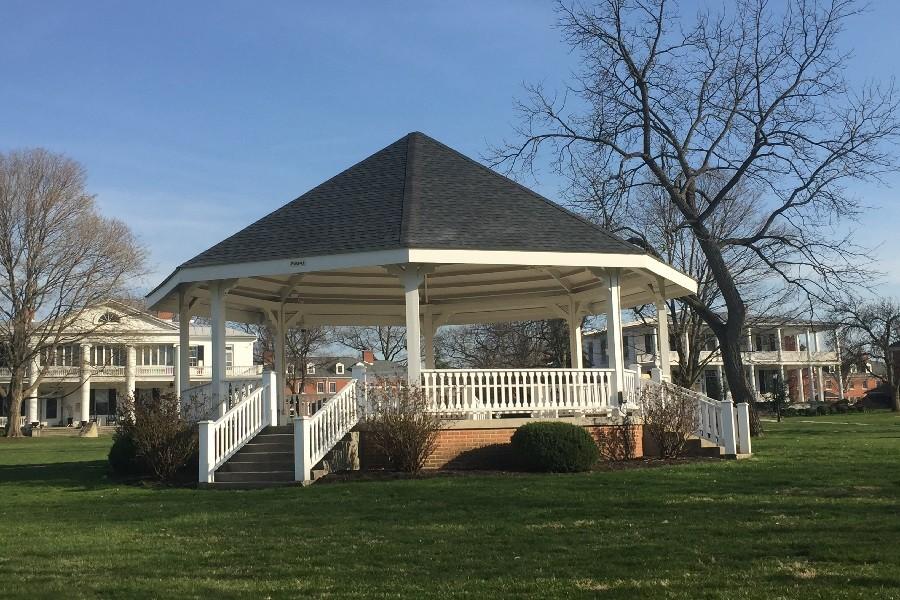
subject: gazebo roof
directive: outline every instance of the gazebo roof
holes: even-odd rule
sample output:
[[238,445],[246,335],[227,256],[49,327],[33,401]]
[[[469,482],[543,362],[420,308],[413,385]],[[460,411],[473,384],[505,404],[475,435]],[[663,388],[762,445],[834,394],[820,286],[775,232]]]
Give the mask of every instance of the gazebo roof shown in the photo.
[[531,190],[490,169],[422,133],[412,132],[184,263],[183,268],[307,256],[411,248],[613,253],[644,253],[640,249]]
[[695,292],[697,282],[631,244],[532,191],[420,133],[414,131],[181,265],[148,295],[148,303],[157,309],[179,311],[179,294],[185,296],[192,314],[203,315],[210,311],[210,281],[221,281],[228,290],[225,300],[230,321],[258,322],[283,313],[287,322],[332,325],[405,324],[405,299],[399,276],[413,268],[422,278],[420,293],[422,311],[443,324],[558,318],[573,311],[593,315],[606,309],[607,281],[619,281],[623,308],[652,302],[661,295],[670,298]]

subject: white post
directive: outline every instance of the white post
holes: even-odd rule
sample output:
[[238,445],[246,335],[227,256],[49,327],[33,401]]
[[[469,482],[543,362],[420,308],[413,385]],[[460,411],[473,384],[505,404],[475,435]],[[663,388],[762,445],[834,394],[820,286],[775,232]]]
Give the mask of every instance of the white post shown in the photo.
[[133,398],[136,394],[135,390],[136,388],[136,349],[134,345],[128,345],[126,348],[126,366],[125,370],[126,392],[126,397],[130,397]]
[[226,359],[225,336],[225,289],[222,281],[209,281],[211,322],[212,360],[211,394],[213,406],[217,406],[217,417],[223,416],[227,410],[227,401],[225,367]]
[[180,396],[183,392],[191,387],[190,378],[190,323],[191,319],[190,304],[188,297],[183,288],[179,292],[179,347],[178,345],[179,359],[177,364],[180,371],[179,381],[180,387],[177,391]]
[[840,396],[838,400],[843,400],[845,393],[843,382],[841,365],[842,365],[840,341],[838,330],[835,327],[834,334],[835,348],[837,356],[837,362],[835,366],[835,371],[838,383]]
[[174,393],[180,397],[182,388],[181,383],[180,354],[179,349],[179,345],[173,345],[173,381]]
[[433,321],[433,317],[431,307],[426,305],[423,316],[424,342],[425,346],[424,350],[425,356],[425,367],[428,369],[435,369],[435,358],[434,337],[436,332]]
[[313,465],[311,464],[310,439],[310,429],[311,417],[305,416],[301,416],[293,418],[294,430],[294,460],[295,480],[301,482],[306,482],[311,480],[311,473]]
[[[286,328],[283,310],[279,309],[276,318],[276,322],[272,324],[275,334],[274,355],[273,359],[274,365],[275,385],[274,383],[276,401],[280,410],[284,410],[284,400],[286,381],[286,359],[285,350]],[[295,390],[291,390],[292,395]]]
[[361,410],[360,419],[365,419],[369,413],[368,404],[367,369],[365,362],[360,362],[351,367],[351,376],[355,384],[359,386],[357,391],[358,397],[358,408]]
[[265,390],[265,405],[267,409],[266,425],[276,426],[279,424],[278,419],[280,403],[277,392],[277,385],[278,385],[276,373],[272,371],[267,370],[262,372],[262,384]]
[[91,368],[90,363],[91,344],[81,344],[80,395],[81,399],[80,406],[80,420],[83,425],[89,421],[90,383]]
[[781,328],[776,328],[777,342],[777,358],[779,363],[783,363],[783,347],[782,332]]
[[723,446],[726,456],[733,457],[737,455],[737,449],[735,431],[735,421],[734,417],[733,404],[729,396],[725,399],[718,402]]
[[420,311],[419,302],[419,287],[424,279],[420,273],[417,265],[409,264],[401,279],[404,287],[405,305],[406,345],[408,368],[408,381],[410,385],[417,386],[421,384],[421,372],[422,368],[421,351]]
[[724,399],[725,397],[723,369],[721,365],[718,365],[716,368],[717,379],[719,387],[719,391],[720,399]]
[[662,372],[662,378],[667,381],[671,381],[671,357],[669,340],[668,317],[668,308],[664,299],[660,297],[656,300],[657,322],[657,329],[658,349],[660,358],[659,365]]
[[607,291],[608,295],[607,310],[607,328],[608,350],[610,362],[610,367],[613,371],[613,380],[611,384],[611,390],[614,397],[621,403],[623,399],[624,385],[624,351],[622,327],[620,285],[619,278],[620,270],[616,268],[607,269]]
[[212,483],[214,480],[214,467],[215,442],[213,430],[214,422],[208,420],[198,422],[199,430],[199,438],[198,442],[199,450],[199,466],[198,481],[201,483]]
[[757,379],[755,366],[753,363],[749,363],[749,376],[751,387],[751,391],[753,394],[754,399],[757,399],[759,397],[758,390]]
[[739,445],[737,449],[739,454],[747,455],[751,454],[751,442],[749,416],[749,403],[738,403],[736,406],[738,423]]
[[805,402],[806,398],[804,390],[803,373],[803,368],[796,369],[798,377],[798,390],[799,402]]
[[[35,387],[32,392],[32,395],[29,399],[27,410],[28,423],[38,422],[40,419],[38,404],[39,389]],[[30,364],[28,373],[29,383],[29,387],[34,386],[37,382],[40,371],[39,355],[35,355]]]
[[824,377],[823,374],[823,367],[818,365],[817,369],[817,373],[819,396],[819,401],[823,403],[825,402]]

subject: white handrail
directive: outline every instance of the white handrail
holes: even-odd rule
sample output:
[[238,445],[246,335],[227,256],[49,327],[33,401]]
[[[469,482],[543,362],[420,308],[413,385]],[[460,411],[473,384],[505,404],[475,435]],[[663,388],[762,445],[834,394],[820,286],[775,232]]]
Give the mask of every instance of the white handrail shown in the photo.
[[312,469],[359,421],[359,405],[362,386],[355,378],[328,400],[312,416],[301,416],[294,418],[295,476],[296,481],[310,481],[312,477]]
[[422,388],[433,412],[448,416],[483,416],[489,418],[495,414],[514,413],[551,413],[568,412],[580,414],[607,410],[610,406],[611,384],[614,371],[610,369],[427,369],[422,372]]
[[264,375],[264,383],[255,389],[234,405],[219,419],[199,422],[199,482],[204,483],[214,482],[215,471],[248,442],[266,427],[277,424],[277,397],[273,373],[267,371]]

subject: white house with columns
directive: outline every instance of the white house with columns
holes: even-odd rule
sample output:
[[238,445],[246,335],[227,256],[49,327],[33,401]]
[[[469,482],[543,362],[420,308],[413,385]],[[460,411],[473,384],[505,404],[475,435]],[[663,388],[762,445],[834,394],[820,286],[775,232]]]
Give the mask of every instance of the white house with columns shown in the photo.
[[[840,368],[840,349],[836,335],[836,326],[828,322],[787,319],[756,320],[746,328],[746,334],[740,341],[743,362],[754,391],[760,399],[769,398],[778,376],[788,385],[790,399],[795,402],[822,402],[843,398],[842,380],[837,374]],[[679,369],[679,355],[673,350],[664,353],[660,341],[665,339],[668,346],[673,345],[668,335],[663,339],[655,317],[641,321],[629,322],[623,325],[625,362],[641,365],[643,372],[648,374],[654,366],[661,366],[667,357],[672,369]],[[711,331],[707,331],[700,355],[703,372],[693,388],[713,398],[722,398],[727,389],[721,357],[716,339]],[[608,343],[606,331],[603,329],[584,333],[584,360],[595,366],[605,366],[609,360],[607,352]]]
[[[417,131],[397,141],[181,265],[147,296],[152,308],[211,318],[213,370],[209,394],[217,410],[201,426],[200,482],[215,482],[218,470],[265,428],[286,422],[287,415],[277,413],[284,404],[284,331],[291,326],[390,325],[406,326],[407,384],[423,388],[432,410],[448,420],[602,415],[634,405],[637,375],[625,361],[621,322],[623,309],[694,293],[697,283],[654,256]],[[435,369],[434,336],[441,326],[552,318],[568,320],[574,361],[567,369]],[[275,372],[241,400],[226,396],[224,372],[215,368],[225,351],[225,323],[231,321],[269,324],[276,333]],[[294,419],[295,479],[308,482],[313,468],[345,433],[358,423],[360,400],[367,388],[363,385],[348,385],[312,415]],[[605,368],[586,368],[582,362],[580,325],[585,315],[605,314],[610,327],[609,363]]]
[[[186,323],[186,338],[181,338],[178,323],[118,302],[109,302],[86,311],[80,321],[84,325],[63,335],[71,339],[46,352],[29,368],[28,379],[42,376],[37,395],[23,400],[23,423],[39,423],[45,426],[78,426],[91,420],[103,425],[114,423],[118,401],[127,396],[153,396],[207,383],[212,379],[212,335],[209,327]],[[261,376],[262,366],[252,364],[255,336],[229,328],[225,337],[225,378],[229,381]],[[9,370],[0,365],[0,378],[10,377]],[[186,369],[179,369],[179,362],[183,358]],[[182,343],[186,353],[181,353]]]

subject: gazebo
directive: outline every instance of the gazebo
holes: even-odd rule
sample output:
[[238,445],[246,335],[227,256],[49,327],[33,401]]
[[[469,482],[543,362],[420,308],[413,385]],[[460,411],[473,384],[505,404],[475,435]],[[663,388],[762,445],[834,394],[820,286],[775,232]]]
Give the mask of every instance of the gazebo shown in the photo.
[[[503,402],[518,410],[535,404],[539,395],[544,407],[602,402],[608,406],[626,402],[637,375],[624,364],[621,310],[652,303],[665,316],[665,300],[696,292],[695,281],[643,250],[422,133],[412,132],[180,265],[147,296],[152,308],[180,313],[181,333],[179,369],[181,391],[189,389],[189,315],[207,316],[213,324],[212,395],[225,415],[225,321],[269,324],[276,333],[274,399],[283,398],[284,332],[290,327],[324,325],[405,325],[409,384],[424,386],[435,398],[435,409],[462,414],[480,413],[465,407],[476,401],[494,405],[489,414],[502,413]],[[563,318],[569,325],[572,363],[561,380],[553,369],[509,370],[502,378],[494,377],[490,394],[484,394],[477,373],[435,369],[434,334],[440,326]],[[609,333],[608,369],[583,369],[580,331],[583,316],[605,314]],[[664,380],[670,375],[667,318],[658,318],[659,368]]]

